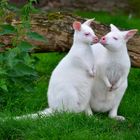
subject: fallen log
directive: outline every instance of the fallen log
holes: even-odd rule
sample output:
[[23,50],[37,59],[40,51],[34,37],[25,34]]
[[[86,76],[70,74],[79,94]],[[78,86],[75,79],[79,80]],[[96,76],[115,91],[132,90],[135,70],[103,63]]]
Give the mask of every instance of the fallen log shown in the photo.
[[[36,14],[31,16],[31,28],[33,32],[36,32],[44,36],[48,42],[47,44],[40,41],[31,40],[26,37],[22,39],[27,40],[34,45],[37,46],[32,52],[52,52],[56,51],[60,52],[64,52],[69,50],[71,46],[72,42],[73,32],[72,25],[73,21],[77,20],[83,22],[86,20],[82,18],[69,13],[64,13],[56,12],[58,13],[40,14]],[[136,34],[128,43],[128,47],[129,53],[133,67],[140,67],[140,35],[138,34]],[[93,21],[95,22],[91,25],[98,37],[100,37],[104,35],[108,32],[110,31],[110,27],[97,21]],[[2,35],[4,36],[0,36],[0,42],[4,43],[8,47],[10,43],[11,45],[12,35]],[[21,22],[17,20],[13,20],[11,23],[11,24],[16,25],[21,24]]]

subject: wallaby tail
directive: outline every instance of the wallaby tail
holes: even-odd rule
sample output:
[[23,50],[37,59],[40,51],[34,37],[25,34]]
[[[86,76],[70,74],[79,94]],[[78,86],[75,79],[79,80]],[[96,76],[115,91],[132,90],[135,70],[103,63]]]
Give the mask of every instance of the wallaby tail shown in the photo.
[[15,117],[12,117],[0,118],[0,121],[4,122],[10,119],[19,120],[33,119],[37,119],[39,117],[49,116],[49,115],[53,114],[53,110],[50,108],[46,108],[45,110],[37,112],[38,113],[24,115]]
[[33,114],[29,114],[21,116],[14,117],[13,119],[17,120],[28,119],[35,119],[39,117],[49,116],[49,115],[53,113],[52,109],[50,108],[46,108],[45,110],[41,111],[38,112]]

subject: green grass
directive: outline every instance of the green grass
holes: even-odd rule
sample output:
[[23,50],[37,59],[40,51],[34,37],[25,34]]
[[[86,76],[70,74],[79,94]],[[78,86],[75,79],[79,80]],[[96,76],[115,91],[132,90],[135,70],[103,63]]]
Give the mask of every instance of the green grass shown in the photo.
[[112,23],[113,24],[119,27],[126,29],[131,29],[136,28],[140,30],[140,19],[135,17],[133,17],[130,19],[129,20],[128,15],[120,13],[119,12],[115,14],[113,14],[106,12],[95,12],[91,11],[93,12],[87,11],[88,12],[82,11],[77,11],[73,12],[77,15],[78,15],[82,17],[91,18],[96,18],[94,19],[102,23],[107,24],[108,24],[108,25]]
[[[16,140],[14,139],[23,140],[32,140],[37,139],[37,140],[41,139],[45,140],[52,139],[64,139],[68,140],[75,139],[75,140],[80,139],[100,139],[111,140],[113,139],[118,140],[125,139],[136,140],[140,139],[140,120],[139,122],[140,114],[140,86],[139,88],[140,82],[139,78],[140,76],[140,69],[136,69],[132,68],[129,77],[129,86],[127,91],[121,103],[119,110],[119,114],[123,115],[127,118],[125,122],[119,122],[109,119],[106,114],[95,113],[92,117],[85,116],[84,114],[70,114],[66,113],[60,114],[56,114],[53,116],[35,120],[27,120],[17,121],[10,119],[5,122],[0,121],[0,139],[3,140],[9,139]],[[19,95],[14,98],[12,98],[1,112],[0,115],[2,117],[19,115],[28,113],[35,112],[44,108],[47,106],[47,100],[46,95],[48,83],[50,76],[52,71],[65,54],[52,53],[48,54],[36,54],[35,56],[39,58],[40,60],[37,65],[37,69],[40,74],[40,78],[34,92],[29,94],[24,93],[23,95]]]
[[[17,121],[10,119],[4,122],[0,120],[0,140],[48,140],[52,139],[81,140],[91,139],[100,140],[140,140],[140,85],[140,69],[132,68],[129,76],[129,86],[127,90],[119,108],[119,114],[123,115],[127,118],[125,122],[119,122],[108,118],[107,113],[103,114],[97,113],[90,117],[87,116],[82,113],[80,114],[67,114],[69,113],[55,114],[54,116],[42,118],[35,120],[27,120]],[[49,79],[52,71],[58,63],[64,56],[64,53],[50,53],[46,54],[36,54],[32,56],[39,58],[36,68],[40,75],[36,84],[36,87],[30,87],[34,89],[32,93],[15,94],[11,95],[10,94],[4,95],[6,100],[2,108],[0,108],[0,118],[2,118],[14,116],[31,113],[44,109],[48,105],[47,100],[47,91]],[[134,19],[130,22],[125,15],[115,16],[108,15],[107,13],[78,12],[76,13],[80,15],[89,18],[96,17],[96,19],[104,23],[109,24],[110,22],[123,28],[140,28],[138,25],[139,19]]]

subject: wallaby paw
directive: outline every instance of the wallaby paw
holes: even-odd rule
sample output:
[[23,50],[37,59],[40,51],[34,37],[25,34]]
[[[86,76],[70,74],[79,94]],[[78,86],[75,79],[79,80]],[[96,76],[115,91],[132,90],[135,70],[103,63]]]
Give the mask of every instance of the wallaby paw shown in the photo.
[[112,85],[109,89],[110,92],[117,90],[119,88],[116,86]]
[[110,117],[110,118],[120,121],[125,121],[125,117],[121,116],[113,116],[115,117]]
[[92,116],[94,114],[91,112],[86,112],[87,117],[88,116]]
[[113,85],[111,89],[113,90],[111,91],[116,90],[119,88],[117,86]]
[[91,70],[89,72],[90,77],[95,77],[96,74]]
[[85,114],[88,116],[92,116],[93,114],[92,110],[91,109],[87,109],[86,111],[85,109]]
[[112,90],[112,85],[111,85],[107,87],[107,89],[110,93]]

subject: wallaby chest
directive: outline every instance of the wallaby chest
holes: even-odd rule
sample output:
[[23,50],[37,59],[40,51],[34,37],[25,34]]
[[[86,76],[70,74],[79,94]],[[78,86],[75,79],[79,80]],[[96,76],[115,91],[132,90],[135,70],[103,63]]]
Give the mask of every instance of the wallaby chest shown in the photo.
[[111,84],[114,84],[124,75],[125,71],[125,66],[122,64],[118,62],[110,61],[109,63],[108,61],[108,65],[107,63],[104,73],[105,71],[105,74],[109,80]]

